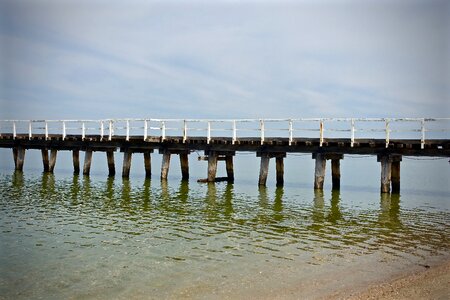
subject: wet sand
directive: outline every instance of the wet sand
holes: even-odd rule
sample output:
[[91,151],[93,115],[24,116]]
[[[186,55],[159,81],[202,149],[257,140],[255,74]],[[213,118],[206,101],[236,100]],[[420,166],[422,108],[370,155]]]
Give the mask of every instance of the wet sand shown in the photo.
[[330,295],[327,299],[336,299],[334,298],[355,300],[364,299],[450,299],[450,259],[439,265],[433,266],[423,265],[423,270],[411,273],[395,278],[388,282],[384,282],[370,287],[366,290],[361,292],[353,292],[349,290],[343,291]]
[[310,276],[299,278],[298,274],[287,269],[281,270],[273,269],[269,274],[254,274],[253,278],[234,280],[229,281],[220,286],[200,285],[190,286],[183,290],[178,291],[168,296],[169,299],[293,299],[349,299],[353,300],[366,299],[450,299],[450,257],[446,255],[443,257],[426,259],[409,265],[400,264],[394,261],[384,264],[371,261],[355,261],[350,264],[335,266],[331,268],[327,265],[322,266],[328,271],[322,270],[318,273],[310,273]]

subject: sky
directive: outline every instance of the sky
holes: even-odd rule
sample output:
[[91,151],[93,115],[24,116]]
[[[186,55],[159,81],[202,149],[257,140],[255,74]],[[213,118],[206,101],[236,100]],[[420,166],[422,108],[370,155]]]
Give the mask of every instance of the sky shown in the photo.
[[115,118],[249,118],[354,117],[450,117],[450,1],[425,0],[338,1],[334,0],[300,1],[68,1],[44,0],[20,1],[0,0],[0,119],[92,119]]

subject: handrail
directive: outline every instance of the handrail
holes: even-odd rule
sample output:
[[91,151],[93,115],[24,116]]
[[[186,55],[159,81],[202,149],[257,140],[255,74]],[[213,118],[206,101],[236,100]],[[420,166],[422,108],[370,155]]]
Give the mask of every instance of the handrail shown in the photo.
[[[415,135],[416,139],[420,142],[422,150],[425,146],[427,132],[450,132],[450,118],[311,118],[261,119],[163,119],[141,118],[122,118],[124,119],[73,120],[0,120],[0,135],[12,133],[14,140],[20,134],[27,134],[29,139],[33,139],[33,134],[38,134],[39,130],[44,130],[45,138],[49,139],[50,135],[60,135],[64,141],[69,132],[74,131],[85,139],[87,135],[99,135],[102,141],[105,137],[110,141],[117,135],[115,131],[125,130],[125,137],[127,141],[132,137],[142,137],[144,141],[147,141],[151,131],[158,130],[162,142],[169,137],[167,131],[178,131],[183,138],[183,143],[187,142],[189,138],[188,133],[199,131],[204,131],[208,145],[214,137],[213,132],[231,132],[232,145],[239,141],[238,132],[259,132],[259,137],[262,145],[266,142],[267,132],[286,132],[290,146],[300,132],[317,132],[321,148],[326,140],[326,133],[332,132],[349,133],[350,145],[355,146],[357,132],[365,132],[369,134],[366,138],[371,138],[370,133],[385,133],[386,148],[388,148],[393,133],[420,133],[420,136]],[[400,123],[417,123],[417,127],[406,129],[395,129],[394,125]],[[357,123],[384,123],[384,127],[373,127],[357,126]],[[449,122],[443,128],[434,128],[428,124]],[[348,127],[333,127],[333,122],[341,122],[348,123]],[[293,125],[311,123],[314,127],[298,128]],[[202,127],[188,127],[195,123],[206,124]],[[277,128],[270,128],[273,123],[282,125]],[[254,125],[249,127],[242,127],[244,122]],[[219,124],[230,124],[225,127],[217,127]],[[171,123],[180,123],[173,127]]]

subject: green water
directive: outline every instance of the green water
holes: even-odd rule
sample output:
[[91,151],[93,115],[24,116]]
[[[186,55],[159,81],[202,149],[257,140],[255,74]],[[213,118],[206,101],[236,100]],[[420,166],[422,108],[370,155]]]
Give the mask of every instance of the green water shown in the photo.
[[214,298],[244,296],[267,292],[266,296],[305,280],[319,280],[331,272],[350,271],[354,276],[369,279],[381,273],[381,265],[387,272],[413,264],[427,263],[430,258],[447,256],[449,252],[450,212],[448,187],[433,192],[424,188],[404,192],[400,195],[380,195],[376,188],[343,188],[341,192],[316,192],[308,185],[289,184],[283,188],[259,188],[252,182],[201,184],[194,182],[144,180],[139,177],[128,180],[98,176],[85,177],[68,174],[42,174],[38,172],[21,173],[3,172],[0,176],[0,296],[7,299],[103,298]]

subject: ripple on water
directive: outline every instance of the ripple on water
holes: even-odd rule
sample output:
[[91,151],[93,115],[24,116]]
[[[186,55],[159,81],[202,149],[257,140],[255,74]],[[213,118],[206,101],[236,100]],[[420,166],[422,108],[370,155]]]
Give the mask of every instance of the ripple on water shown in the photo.
[[[63,276],[70,281],[67,271],[90,273],[82,266],[100,262],[92,272],[97,275],[121,265],[133,270],[141,270],[148,281],[169,276],[175,272],[205,272],[219,267],[231,270],[234,265],[249,269],[269,261],[289,265],[292,261],[317,265],[325,264],[337,257],[357,257],[379,252],[387,257],[400,257],[435,255],[449,250],[450,212],[431,203],[426,206],[403,208],[399,197],[373,199],[373,194],[356,193],[348,199],[336,193],[311,195],[309,190],[302,193],[297,190],[290,194],[288,190],[261,190],[249,194],[238,191],[239,185],[218,185],[214,188],[209,185],[195,185],[170,182],[166,185],[147,181],[134,184],[129,181],[111,180],[92,180],[84,178],[59,178],[55,176],[26,176],[22,174],[0,176],[0,244],[5,246],[0,251],[1,268],[20,270],[16,274],[23,274],[32,267],[22,261],[32,262],[33,270],[40,268],[47,273],[52,268],[55,277]],[[150,274],[145,273],[146,268],[152,268]],[[10,272],[7,276],[18,276]]]

